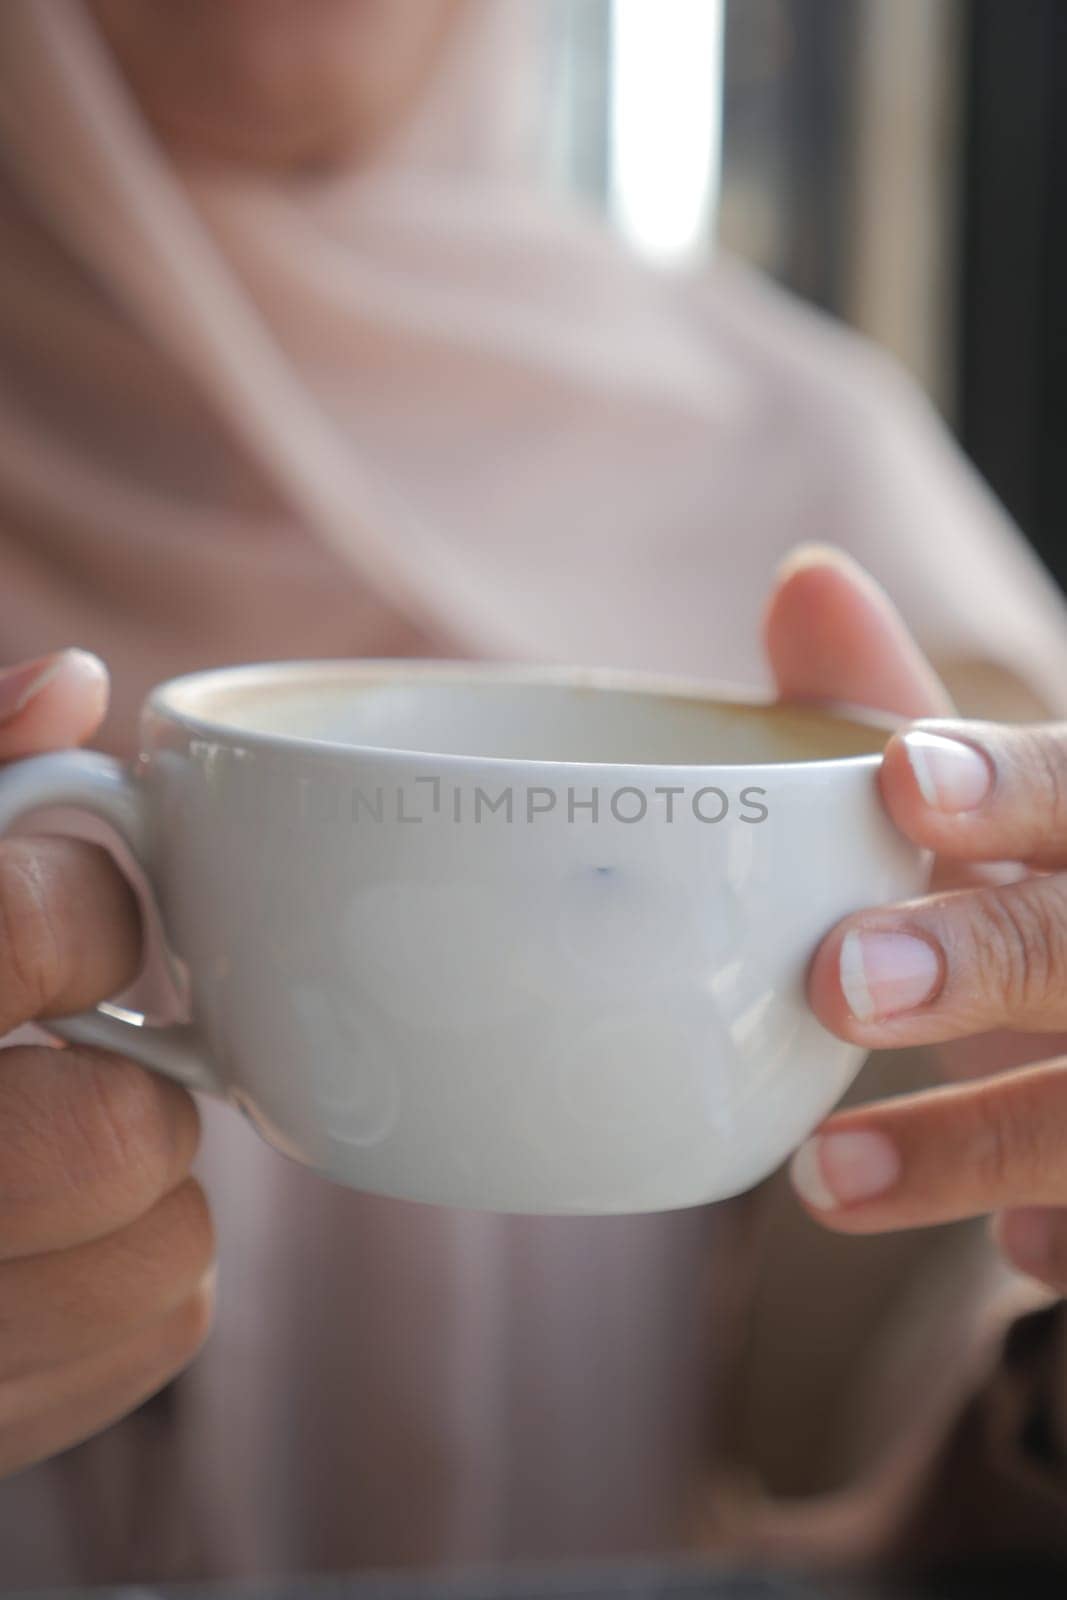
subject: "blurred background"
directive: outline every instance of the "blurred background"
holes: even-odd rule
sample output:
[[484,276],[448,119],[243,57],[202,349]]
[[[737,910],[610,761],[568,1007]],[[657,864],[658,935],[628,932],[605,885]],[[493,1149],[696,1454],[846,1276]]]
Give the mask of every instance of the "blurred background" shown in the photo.
[[558,180],[600,205],[632,246],[664,262],[690,262],[718,246],[751,261],[793,290],[887,347],[919,380],[1059,581],[1067,588],[1067,470],[1067,298],[1057,291],[1067,268],[1067,216],[1056,191],[1067,166],[1067,7],[1059,0],[655,0],[548,0]]

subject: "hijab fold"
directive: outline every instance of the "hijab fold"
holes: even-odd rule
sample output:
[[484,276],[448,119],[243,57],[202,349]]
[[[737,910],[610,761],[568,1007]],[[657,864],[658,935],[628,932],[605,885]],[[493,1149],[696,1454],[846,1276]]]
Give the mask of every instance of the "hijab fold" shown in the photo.
[[[176,162],[158,142],[80,0],[5,0],[0,18],[0,537],[10,544],[9,583],[27,602],[0,653],[43,641],[61,618],[36,600],[83,572],[80,638],[128,669],[126,727],[146,676],[114,627],[136,632],[138,609],[198,651],[192,666],[245,658],[374,651],[519,657],[686,671],[767,687],[759,640],[761,603],[777,558],[805,536],[844,543],[885,582],[933,653],[991,652],[1061,686],[1062,610],[1037,562],[949,446],[926,407],[852,340],[724,261],[696,277],[649,271],[546,185],[534,142],[546,9],[518,0],[471,0],[426,96],[389,147],[362,171],[287,176]],[[159,668],[184,666],[177,642]],[[244,595],[241,617],[219,589]]]
[[[515,635],[463,558],[459,529],[443,530],[404,495],[402,474],[385,475],[330,412],[329,380],[357,381],[361,354],[384,385],[422,363],[430,428],[438,405],[444,433],[454,396],[447,369],[481,364],[490,383],[521,395],[539,383],[538,407],[567,410],[589,398],[714,415],[715,388],[667,294],[650,293],[647,277],[576,217],[563,226],[504,175],[484,174],[472,192],[419,156],[418,123],[401,152],[362,180],[303,179],[285,184],[230,173],[177,169],[161,150],[79,0],[14,0],[0,12],[0,128],[9,176],[57,245],[78,263],[106,298],[98,317],[121,312],[154,354],[160,386],[185,376],[274,492],[280,505],[400,611],[466,651],[509,652]],[[95,522],[112,515],[107,493],[94,490],[89,463],[57,463],[55,450],[29,451],[10,412],[0,433],[0,475],[24,498],[30,477],[45,497],[67,492]],[[460,60],[492,26],[482,2],[452,47]],[[10,257],[4,295],[13,310],[24,290]],[[102,362],[96,376],[108,386],[120,375]],[[140,408],[148,398],[139,386],[128,398]],[[281,329],[295,334],[298,347],[287,349]]]

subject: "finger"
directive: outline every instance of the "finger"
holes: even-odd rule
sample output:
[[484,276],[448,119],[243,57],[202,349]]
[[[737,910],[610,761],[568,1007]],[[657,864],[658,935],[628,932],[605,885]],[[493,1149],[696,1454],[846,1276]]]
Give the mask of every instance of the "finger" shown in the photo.
[[22,836],[0,841],[0,1035],[33,1019],[73,1013],[117,993],[137,974],[140,948],[140,919],[133,893],[105,850],[82,841],[50,836]]
[[1022,1207],[1002,1212],[994,1221],[993,1236],[998,1247],[1007,1260],[1021,1272],[1033,1278],[1062,1295],[1067,1295],[1067,1211],[1048,1207]]
[[1023,880],[1031,875],[1029,869],[1019,862],[1003,861],[978,863],[956,860],[946,856],[936,856],[928,885],[931,890],[946,890],[969,887],[994,887]]
[[1067,1028],[1067,875],[1036,876],[1000,887],[957,891],[854,914],[835,926],[816,951],[809,974],[808,993],[813,1010],[831,1031],[870,1048],[934,1043],[1006,1027],[1050,1033]]
[[0,1476],[21,1470],[85,1439],[132,1411],[163,1386],[194,1359],[210,1331],[214,1300],[214,1277],[211,1273],[186,1300],[165,1317],[95,1355],[0,1385]]
[[205,1197],[196,1181],[189,1178],[150,1211],[122,1231],[74,1248],[9,1262],[0,1267],[0,1382],[85,1357],[133,1335],[139,1328],[160,1320],[185,1301],[210,1269],[214,1259],[213,1229]]
[[1067,866],[1067,724],[1008,725],[929,719],[889,740],[880,772],[881,790],[893,821],[907,836],[945,856],[972,861],[1014,860],[1045,869]]
[[937,1066],[937,1076],[944,1081],[966,1081],[978,1078],[987,1078],[1007,1070],[1032,1065],[1067,1053],[1067,1031],[1031,1033],[1010,1029],[995,1029],[961,1039],[945,1041],[932,1048]]
[[824,545],[803,545],[794,550],[778,570],[775,586],[764,617],[764,642],[781,698],[839,700],[914,717],[952,715],[952,700],[881,585],[844,551]]
[[109,681],[106,668],[99,658],[83,650],[69,649],[12,666],[0,673],[0,761],[80,744],[96,730],[107,711]]
[[199,1117],[193,1098],[178,1085],[106,1051],[13,1046],[0,1052],[0,1261],[60,1250],[114,1233],[148,1211],[185,1179],[195,1156],[199,1138]]
[[939,1089],[851,1110],[831,1118],[795,1155],[791,1169],[794,1185],[808,1208],[828,1225],[848,1232],[869,1233],[941,1223],[1012,1207],[1067,1205],[1067,1062],[1061,1061],[1008,1074],[977,1084]]

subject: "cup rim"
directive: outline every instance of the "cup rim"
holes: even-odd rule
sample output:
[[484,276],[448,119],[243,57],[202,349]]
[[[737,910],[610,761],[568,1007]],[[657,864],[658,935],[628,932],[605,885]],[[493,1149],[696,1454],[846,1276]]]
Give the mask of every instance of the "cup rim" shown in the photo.
[[883,737],[877,750],[841,755],[816,755],[795,760],[725,762],[581,761],[535,757],[493,756],[361,743],[245,728],[182,705],[180,699],[219,690],[302,680],[310,684],[342,676],[362,685],[396,683],[499,683],[566,688],[680,699],[709,706],[775,713],[784,703],[745,685],[725,681],[621,668],[481,660],[387,657],[276,660],[214,667],[176,676],[155,686],[145,699],[142,719],[149,711],[193,736],[216,744],[239,744],[263,751],[299,752],[307,756],[388,758],[405,764],[432,761],[467,767],[606,770],[621,769],[659,772],[768,771],[878,767],[888,738],[914,719],[844,700],[813,697],[787,702],[791,707]]

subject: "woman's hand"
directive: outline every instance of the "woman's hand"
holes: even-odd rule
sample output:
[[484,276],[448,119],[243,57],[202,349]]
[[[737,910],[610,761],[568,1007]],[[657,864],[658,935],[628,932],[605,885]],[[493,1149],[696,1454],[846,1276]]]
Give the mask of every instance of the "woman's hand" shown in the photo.
[[[207,1332],[211,1306],[212,1228],[204,1197],[188,1173],[199,1140],[196,1106],[183,1089],[105,1051],[15,1045],[0,1052],[0,1473],[11,1472],[75,1443],[138,1405],[192,1358]],[[140,924],[133,896],[104,850],[69,838],[19,836],[0,841],[0,1036],[29,1021],[78,1011],[120,990],[136,974]],[[69,651],[0,673],[0,760],[78,743],[93,732],[106,709],[107,677],[101,662],[83,652]]]
[[[768,615],[768,639],[784,693],[828,695],[905,711],[923,719],[889,741],[880,773],[881,795],[895,823],[909,838],[936,852],[941,880],[967,883],[898,905],[860,911],[838,923],[818,948],[809,971],[809,1002],[827,1029],[869,1049],[943,1043],[1006,1028],[1041,1035],[1067,1032],[1067,723],[1014,726],[952,720],[941,689],[880,592],[852,564],[811,551],[784,574]],[[1067,1293],[1067,1058],[838,1113],[827,1121],[793,1158],[793,1181],[814,1217],[842,1232],[860,1233],[918,1226],[997,1212],[996,1238],[1013,1265]],[[789,665],[805,656],[801,635],[814,631],[822,640],[799,688]],[[1030,870],[1006,875],[980,864],[1021,862]],[[849,639],[857,649],[856,671],[849,659]]]

